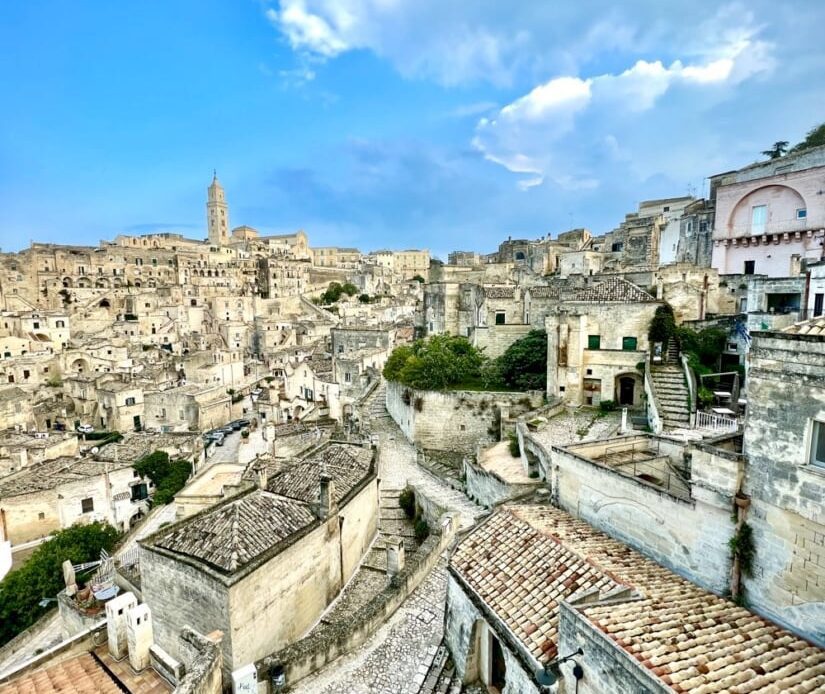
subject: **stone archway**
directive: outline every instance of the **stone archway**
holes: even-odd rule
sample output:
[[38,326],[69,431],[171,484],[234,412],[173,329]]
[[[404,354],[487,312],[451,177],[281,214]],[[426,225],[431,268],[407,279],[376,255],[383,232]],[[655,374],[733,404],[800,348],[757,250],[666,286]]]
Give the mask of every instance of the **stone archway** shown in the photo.
[[640,374],[633,372],[625,372],[617,375],[614,380],[614,400],[619,406],[628,407],[639,407],[642,403],[642,395],[644,390]]

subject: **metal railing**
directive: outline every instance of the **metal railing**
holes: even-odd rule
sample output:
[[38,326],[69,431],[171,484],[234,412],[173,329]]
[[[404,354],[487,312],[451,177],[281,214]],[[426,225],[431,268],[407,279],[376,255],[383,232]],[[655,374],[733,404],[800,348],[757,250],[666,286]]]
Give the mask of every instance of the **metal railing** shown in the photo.
[[696,414],[696,428],[711,431],[717,433],[729,433],[737,431],[738,427],[738,423],[736,419],[726,416],[708,412],[698,411]]

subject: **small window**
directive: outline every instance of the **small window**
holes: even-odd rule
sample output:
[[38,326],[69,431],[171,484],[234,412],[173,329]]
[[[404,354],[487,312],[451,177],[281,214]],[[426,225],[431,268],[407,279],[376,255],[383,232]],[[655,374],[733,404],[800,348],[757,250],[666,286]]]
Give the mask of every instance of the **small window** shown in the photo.
[[593,350],[600,350],[600,335],[588,335],[588,349]]
[[745,260],[744,263],[744,275],[751,275],[755,273],[755,260]]
[[89,513],[93,512],[94,508],[93,499],[91,498],[86,498],[81,501],[82,513]]
[[45,513],[43,512],[39,512],[38,515],[38,520],[44,520],[45,518]]
[[614,252],[621,252],[623,249],[623,243],[621,242],[614,242],[611,247],[611,251]]
[[635,351],[637,348],[637,339],[638,338],[634,337],[627,336],[622,338],[622,349],[625,351]]
[[708,222],[704,221],[703,221],[699,223],[699,230],[700,232],[704,232],[708,230]]
[[562,393],[564,393],[566,388],[565,386],[560,386],[559,388],[559,392]]
[[496,312],[495,317],[495,324],[498,325],[504,325],[506,321],[506,316],[505,312]]
[[125,403],[128,406],[135,405],[135,398],[133,397],[127,397]]
[[670,211],[670,206],[664,206],[663,209],[664,212],[666,212]]
[[807,215],[807,211],[806,208],[796,209],[796,218],[799,219],[806,219]]
[[813,421],[812,426],[811,446],[809,460],[810,464],[818,467],[825,468],[825,422]]

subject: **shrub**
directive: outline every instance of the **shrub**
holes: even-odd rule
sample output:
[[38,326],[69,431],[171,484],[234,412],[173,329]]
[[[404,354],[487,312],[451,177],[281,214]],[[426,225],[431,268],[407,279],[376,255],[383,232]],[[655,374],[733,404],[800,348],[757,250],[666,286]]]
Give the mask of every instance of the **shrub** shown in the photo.
[[619,407],[617,403],[613,400],[602,400],[599,404],[600,411],[606,413],[616,411]]
[[401,493],[399,497],[399,505],[404,511],[406,516],[411,519],[415,516],[415,495],[412,489],[406,488]]
[[372,301],[369,295],[365,293],[358,295],[358,298],[359,302],[364,304],[368,304]]
[[746,576],[752,576],[753,562],[756,552],[753,540],[751,527],[747,523],[743,523],[740,527],[735,535],[731,537],[728,543],[733,558],[738,558],[742,573]]
[[414,527],[414,532],[416,540],[422,542],[429,536],[430,532],[429,526],[424,518],[419,517],[415,522]]
[[521,454],[519,442],[517,435],[511,433],[509,436],[509,451],[512,457],[519,458]]
[[62,562],[68,559],[74,564],[98,560],[101,548],[111,552],[118,537],[117,530],[104,522],[96,521],[88,524],[75,525],[55,533],[52,538],[39,546],[24,565],[8,573],[0,583],[0,645],[5,644],[40,618],[49,608],[40,606],[39,602],[44,598],[54,597],[64,586],[62,574]]
[[416,281],[423,284],[427,281],[419,274],[417,274],[413,276],[412,280]]
[[701,404],[706,407],[713,403],[714,397],[713,392],[705,386],[701,386],[698,390],[697,396]]

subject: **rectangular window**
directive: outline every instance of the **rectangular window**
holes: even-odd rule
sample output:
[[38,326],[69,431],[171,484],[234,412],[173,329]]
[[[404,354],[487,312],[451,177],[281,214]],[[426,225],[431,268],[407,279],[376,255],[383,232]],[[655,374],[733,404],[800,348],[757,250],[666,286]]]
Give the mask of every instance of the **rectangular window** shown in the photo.
[[759,205],[752,208],[752,216],[751,233],[755,235],[763,234],[765,231],[767,220],[767,205]]
[[825,468],[825,422],[813,421],[812,425],[811,446],[809,460],[809,464],[819,467]]
[[506,321],[506,316],[505,312],[496,312],[495,317],[495,324],[498,325],[504,325]]
[[623,337],[622,342],[622,349],[626,351],[635,351],[637,348],[637,337]]
[[133,397],[127,397],[125,403],[128,406],[135,405],[135,398]]
[[825,298],[825,294],[821,293],[816,293],[814,299],[814,317],[822,316],[823,312],[823,301]]
[[703,221],[699,223],[699,230],[700,232],[704,232],[708,230],[708,223],[705,221]]
[[93,512],[94,508],[93,499],[91,498],[86,498],[81,501],[82,513],[89,513]]
[[796,218],[801,220],[802,219],[806,219],[807,215],[807,211],[806,208],[796,209]]
[[750,275],[754,274],[755,270],[755,260],[748,260],[744,262],[744,275]]
[[600,335],[588,335],[588,350],[600,350]]

